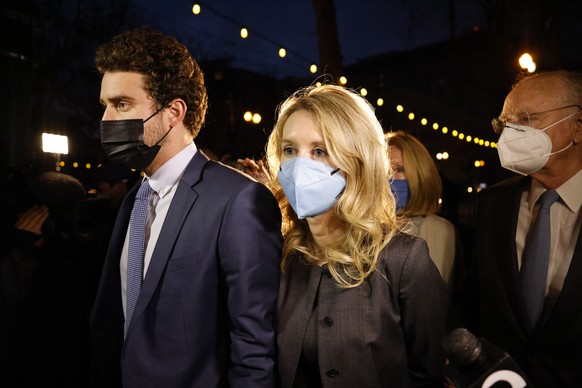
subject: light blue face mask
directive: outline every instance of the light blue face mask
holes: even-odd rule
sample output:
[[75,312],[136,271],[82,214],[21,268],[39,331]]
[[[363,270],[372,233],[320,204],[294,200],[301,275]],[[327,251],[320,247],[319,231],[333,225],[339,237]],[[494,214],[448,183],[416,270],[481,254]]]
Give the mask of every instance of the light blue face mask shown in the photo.
[[287,198],[291,206],[296,213],[299,219],[302,219],[323,213],[331,208],[336,202],[338,197],[345,187],[346,183],[345,179],[339,170],[327,164],[306,158],[296,157],[281,164],[278,174],[278,179]]
[[391,190],[395,198],[396,202],[396,210],[398,211],[406,207],[409,200],[409,196],[410,192],[408,182],[406,179],[394,179],[390,180],[390,184]]

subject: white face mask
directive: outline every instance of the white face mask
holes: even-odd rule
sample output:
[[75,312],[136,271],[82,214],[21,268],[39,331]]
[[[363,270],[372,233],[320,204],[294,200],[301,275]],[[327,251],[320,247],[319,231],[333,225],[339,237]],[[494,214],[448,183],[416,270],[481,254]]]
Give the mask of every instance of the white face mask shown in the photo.
[[562,152],[571,146],[573,141],[565,147],[552,153],[552,142],[550,137],[546,134],[546,130],[576,115],[579,112],[576,112],[542,129],[538,129],[524,125],[510,124],[506,124],[497,144],[500,161],[502,166],[507,169],[523,175],[530,175],[538,171],[545,166],[550,156]]
[[287,198],[291,206],[296,213],[299,219],[310,217],[321,214],[328,210],[336,203],[337,199],[344,189],[346,184],[346,181],[339,169],[321,162],[302,157],[297,157],[286,161],[281,164],[278,174],[278,179]]

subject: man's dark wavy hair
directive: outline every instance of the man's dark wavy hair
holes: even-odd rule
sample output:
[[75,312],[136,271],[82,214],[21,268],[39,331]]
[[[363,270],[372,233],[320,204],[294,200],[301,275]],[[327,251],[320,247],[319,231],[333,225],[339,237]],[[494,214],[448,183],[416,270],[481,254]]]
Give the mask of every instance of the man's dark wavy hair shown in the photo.
[[187,47],[179,42],[174,38],[157,31],[141,28],[121,33],[113,38],[111,42],[105,43],[97,49],[95,60],[97,70],[101,73],[121,71],[134,72],[145,75],[145,88],[161,107],[167,104],[176,98],[182,98],[188,106],[184,122],[195,138],[203,125],[208,104],[208,99],[202,71],[198,64],[192,57]]

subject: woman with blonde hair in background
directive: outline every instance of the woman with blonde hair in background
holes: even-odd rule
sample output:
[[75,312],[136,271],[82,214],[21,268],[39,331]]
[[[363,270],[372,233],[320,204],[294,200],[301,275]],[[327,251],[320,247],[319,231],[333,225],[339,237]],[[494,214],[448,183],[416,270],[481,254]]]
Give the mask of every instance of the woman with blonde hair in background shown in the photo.
[[340,86],[326,85],[300,89],[279,106],[278,118],[267,144],[268,183],[278,200],[284,217],[284,244],[277,314],[277,334],[280,383],[284,387],[373,387],[442,386],[444,359],[441,344],[445,329],[446,303],[446,287],[429,255],[425,241],[401,232],[388,180],[390,169],[387,150],[382,129],[370,104],[356,93]]
[[453,281],[454,266],[462,264],[462,250],[457,230],[451,222],[437,215],[440,209],[440,203],[442,191],[442,184],[440,176],[434,161],[426,148],[417,138],[403,131],[398,131],[385,134],[390,152],[390,160],[394,174],[390,182],[392,190],[396,198],[398,214],[406,217],[410,220],[409,227],[405,230],[410,234],[423,238],[427,242],[430,255],[439,270],[440,274],[451,289]]

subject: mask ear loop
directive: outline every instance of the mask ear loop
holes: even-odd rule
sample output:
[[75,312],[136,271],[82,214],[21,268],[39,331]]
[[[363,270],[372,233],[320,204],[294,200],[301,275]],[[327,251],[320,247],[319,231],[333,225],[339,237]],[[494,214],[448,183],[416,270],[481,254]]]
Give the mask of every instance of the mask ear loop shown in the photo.
[[174,127],[170,127],[169,129],[163,137],[157,142],[156,143],[155,145],[159,145],[167,136],[173,128]]
[[[548,157],[559,153],[564,151],[570,147],[573,146],[574,142],[573,139],[569,144],[561,149],[554,152],[552,152],[546,155]],[[562,122],[574,116],[580,112],[576,112],[562,119],[557,122],[550,125],[543,129],[544,132],[549,128]]]
[[550,153],[545,156],[551,156],[559,153],[564,151],[569,148],[575,143],[573,141],[568,144],[568,145],[561,149],[557,151],[553,152]]
[[[163,110],[170,107],[170,105],[165,105],[167,106],[163,106],[154,112],[154,113],[144,120],[144,124],[153,117]],[[174,127],[170,127],[169,129],[160,140],[155,143],[154,146],[156,146],[160,144],[167,136],[173,128]]]
[[169,105],[165,106],[163,106],[154,112],[154,113],[144,120],[144,124],[146,122],[156,115],[161,111],[164,109],[169,107]]
[[[335,198],[337,200],[339,199],[344,192],[345,190],[345,186]],[[340,171],[340,168],[336,168],[336,169],[330,172],[330,176],[334,176],[333,175]]]
[[556,122],[551,124],[540,130],[545,132],[548,129],[571,118],[580,112],[578,111],[573,113],[572,114],[567,116]]

